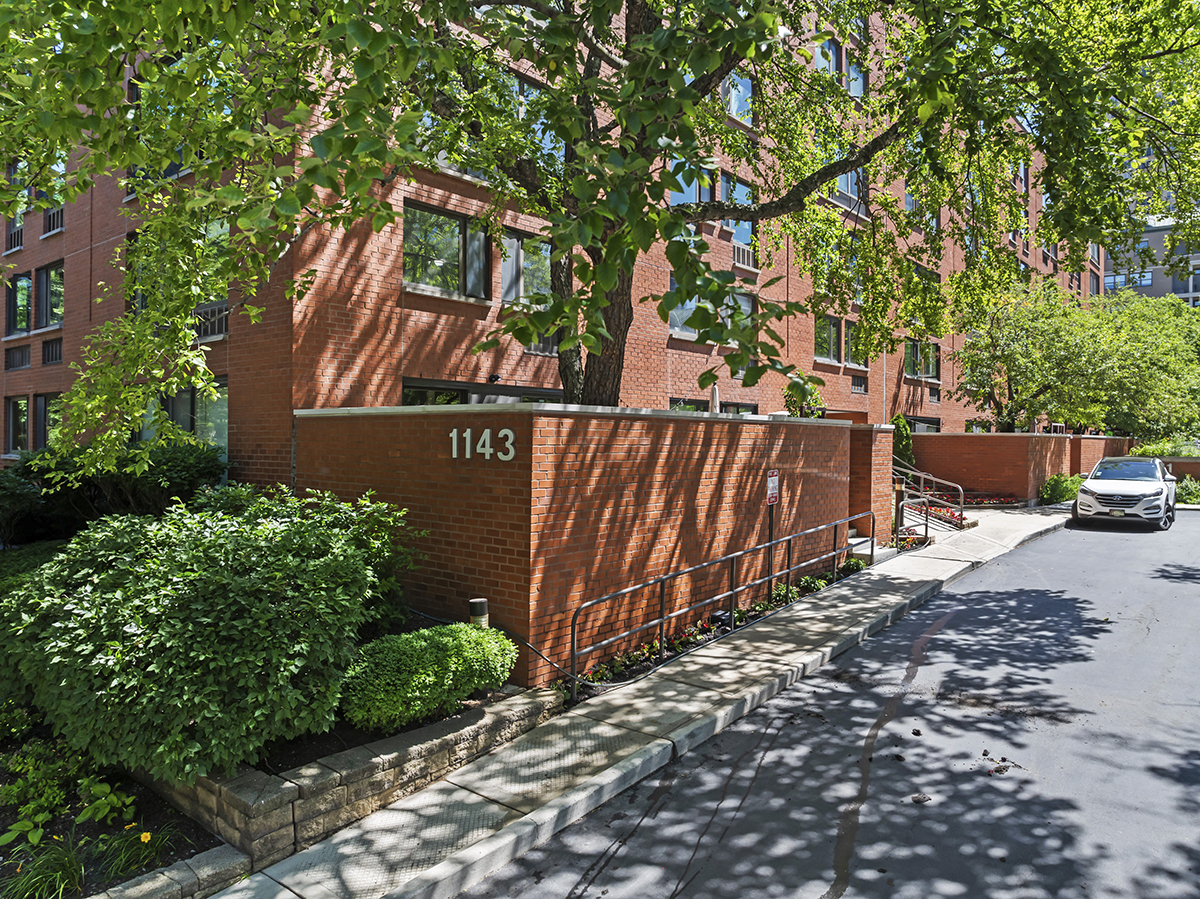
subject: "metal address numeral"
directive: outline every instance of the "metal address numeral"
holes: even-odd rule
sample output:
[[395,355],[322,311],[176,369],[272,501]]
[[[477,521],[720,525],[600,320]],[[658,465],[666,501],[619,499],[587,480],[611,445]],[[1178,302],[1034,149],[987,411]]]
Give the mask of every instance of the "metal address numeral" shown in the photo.
[[[495,450],[492,445],[492,432],[490,428],[483,431],[477,443],[472,444],[472,429],[466,429],[462,432],[464,457],[471,460],[473,451],[489,461],[494,453],[499,461],[511,461],[515,456],[515,433],[510,429],[502,429],[497,434],[498,441],[504,441],[504,450]],[[459,428],[449,432],[451,443],[451,459],[459,459]]]

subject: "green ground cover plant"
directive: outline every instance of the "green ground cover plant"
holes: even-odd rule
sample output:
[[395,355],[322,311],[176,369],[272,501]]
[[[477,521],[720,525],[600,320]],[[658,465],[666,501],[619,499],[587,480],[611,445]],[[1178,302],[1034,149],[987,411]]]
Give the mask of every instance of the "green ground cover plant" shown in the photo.
[[1190,476],[1185,476],[1177,485],[1176,502],[1186,504],[1200,504],[1200,482]]
[[1074,500],[1084,479],[1084,475],[1071,475],[1057,474],[1050,477],[1038,490],[1039,504],[1048,505]]
[[393,729],[437,715],[454,712],[465,699],[478,689],[499,686],[505,682],[517,658],[517,647],[497,630],[459,623],[428,628],[404,634],[386,635],[363,646],[342,685],[342,708],[346,717],[357,726],[377,730]]
[[[365,499],[349,505],[323,493],[300,499],[285,493],[262,494],[209,492],[191,508],[176,505],[161,516],[112,516],[93,523],[14,591],[0,598],[0,694],[33,702],[73,749],[87,751],[98,764],[142,769],[154,777],[185,782],[251,760],[268,741],[329,729],[337,709],[342,676],[353,659],[361,626],[383,615],[400,566],[413,563],[399,509]],[[237,515],[214,509],[235,507],[244,503]]]

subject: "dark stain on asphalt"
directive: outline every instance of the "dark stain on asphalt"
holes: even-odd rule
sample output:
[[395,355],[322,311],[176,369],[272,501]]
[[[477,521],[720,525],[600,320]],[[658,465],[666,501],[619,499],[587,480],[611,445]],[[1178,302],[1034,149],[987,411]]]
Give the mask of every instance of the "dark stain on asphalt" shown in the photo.
[[[848,888],[850,876],[850,864],[854,854],[862,807],[869,795],[871,763],[879,733],[895,716],[901,703],[910,690],[918,672],[927,659],[925,651],[926,645],[950,620],[956,613],[956,608],[935,621],[913,644],[910,659],[900,686],[888,701],[870,729],[864,742],[858,765],[860,776],[859,788],[855,797],[843,810],[838,827],[838,834],[834,852],[835,881],[819,899],[840,899]],[[913,734],[920,737],[920,731],[914,728]]]

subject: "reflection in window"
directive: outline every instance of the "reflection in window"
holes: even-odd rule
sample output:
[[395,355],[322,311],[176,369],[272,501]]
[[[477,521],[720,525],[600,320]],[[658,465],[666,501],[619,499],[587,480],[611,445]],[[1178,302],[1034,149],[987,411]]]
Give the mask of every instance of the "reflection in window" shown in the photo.
[[753,84],[751,79],[735,71],[722,82],[721,89],[722,102],[729,114],[734,118],[746,124],[752,124],[752,112]]
[[6,310],[6,335],[30,331],[32,325],[32,279],[29,273],[23,273],[12,276],[7,285]]
[[[752,187],[729,173],[723,172],[721,176],[721,193],[724,201],[740,204],[750,204],[754,202]],[[753,223],[731,219],[726,219],[724,225],[731,232],[734,241],[745,246],[751,246],[753,241]]]
[[839,318],[829,315],[818,316],[815,323],[814,346],[814,357],[819,360],[828,362],[841,363],[841,322]]
[[[501,264],[502,298],[503,303],[516,303],[538,295],[549,295],[551,291],[551,244],[536,238],[528,237],[509,232],[503,238],[504,257]],[[560,342],[559,329],[544,334],[526,348],[529,352],[545,355],[557,355]]]
[[487,234],[473,227],[467,219],[449,216],[417,207],[406,206],[404,216],[403,273],[406,282],[424,285],[473,297],[486,297],[487,269]]
[[5,436],[4,451],[10,454],[29,450],[29,436],[28,429],[29,417],[28,398],[24,396],[5,398]]
[[[716,182],[715,173],[705,170],[679,169],[683,164],[681,160],[673,160],[672,169],[678,173],[677,177],[683,188],[682,192],[671,191],[669,203],[673,206],[688,203],[705,202],[715,200]],[[689,184],[688,178],[692,179]]]
[[669,398],[669,410],[674,411],[699,412],[709,412],[709,400],[695,400],[680,398]]
[[[682,302],[669,312],[668,325],[671,332],[679,332],[693,337],[696,333],[696,329],[688,324],[688,320],[699,304],[696,297],[691,297]],[[678,288],[675,278],[671,275],[670,282],[670,291],[674,291]]]

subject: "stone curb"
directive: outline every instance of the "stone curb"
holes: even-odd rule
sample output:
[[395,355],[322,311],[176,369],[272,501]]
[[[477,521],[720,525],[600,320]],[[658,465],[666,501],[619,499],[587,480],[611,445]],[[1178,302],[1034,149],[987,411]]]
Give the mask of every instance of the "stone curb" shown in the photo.
[[247,854],[226,844],[207,851],[188,859],[143,875],[95,895],[90,899],[204,899],[232,885],[251,872],[251,859]]
[[718,708],[687,723],[536,810],[511,823],[477,843],[458,851],[380,899],[450,899],[485,879],[511,861],[525,854],[623,791],[703,743],[836,656],[856,646],[941,591],[948,584],[974,569],[968,565],[947,580],[931,580],[920,584],[904,600],[869,621],[800,656],[777,675],[771,676],[732,696]]
[[[931,579],[917,585],[903,600],[865,623],[798,657],[777,675],[765,679],[732,697],[718,708],[691,721],[535,811],[503,827],[494,834],[469,847],[462,849],[380,899],[451,899],[534,848],[616,795],[703,743],[798,680],[903,617],[954,582],[987,563],[963,561],[958,570],[942,579]],[[1023,537],[1001,555],[1065,527],[1065,520],[1059,520],[1038,528]],[[669,673],[669,665],[659,670]]]

